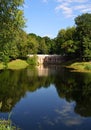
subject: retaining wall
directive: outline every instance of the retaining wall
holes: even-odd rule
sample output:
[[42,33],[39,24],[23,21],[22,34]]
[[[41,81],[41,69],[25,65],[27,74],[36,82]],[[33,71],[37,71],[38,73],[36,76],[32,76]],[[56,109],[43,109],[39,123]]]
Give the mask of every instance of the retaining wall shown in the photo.
[[[37,55],[38,59],[38,63],[41,64],[59,64],[63,62],[63,57],[60,55]],[[29,55],[27,56],[32,57],[34,55]]]

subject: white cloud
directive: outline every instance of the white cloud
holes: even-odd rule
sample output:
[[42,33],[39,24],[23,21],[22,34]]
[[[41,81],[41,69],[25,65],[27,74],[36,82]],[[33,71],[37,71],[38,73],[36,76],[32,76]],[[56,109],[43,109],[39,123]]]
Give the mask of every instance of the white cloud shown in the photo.
[[62,2],[73,3],[71,2],[83,3],[88,2],[88,0],[55,0],[58,2]]
[[62,14],[66,17],[73,17],[78,13],[91,13],[91,4],[90,0],[56,0],[57,4],[58,4],[55,8],[56,11],[58,12],[62,12]]
[[91,8],[87,8],[80,11],[83,13],[87,13],[85,12],[91,13]]
[[86,6],[84,5],[78,5],[73,8],[76,10],[81,10],[86,8]]
[[74,109],[73,105],[76,105],[74,103],[70,104],[71,103],[68,103],[64,105],[62,109],[56,109],[55,111],[58,116],[56,119],[57,124],[58,123],[61,122],[65,125],[70,126],[82,124],[84,120],[84,118],[80,118],[82,117],[75,115],[74,117],[72,114],[73,109]]
[[[91,1],[89,0],[55,0],[55,1],[57,5],[55,8],[55,11],[60,13],[61,12],[65,17],[70,18],[68,17],[73,17],[73,18],[80,13],[91,13]],[[49,0],[41,0],[45,3],[49,1]],[[54,0],[51,0],[52,1]]]
[[57,12],[58,11],[62,10],[63,14],[67,16],[68,17],[69,17],[73,16],[73,12],[72,8],[68,7],[67,4],[67,3],[60,5],[55,8]]

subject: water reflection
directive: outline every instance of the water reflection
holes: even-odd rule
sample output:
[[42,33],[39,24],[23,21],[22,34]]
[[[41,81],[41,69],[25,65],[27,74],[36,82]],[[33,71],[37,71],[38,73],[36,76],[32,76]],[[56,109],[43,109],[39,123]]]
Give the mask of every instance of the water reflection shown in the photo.
[[75,101],[76,103],[75,109],[74,110],[82,116],[91,116],[91,108],[90,110],[91,106],[91,74],[89,73],[65,73],[67,74],[63,73],[65,74],[60,76],[61,80],[59,83],[59,81],[57,77],[56,80],[58,80],[58,81],[55,81],[55,83],[57,90],[58,93],[61,98],[66,98],[67,101]]
[[[51,85],[54,86],[58,95],[60,98],[61,104],[61,108],[57,107],[58,105],[54,104],[55,107],[56,108],[53,108],[52,118],[43,115],[42,120],[44,127],[46,123],[52,126],[53,126],[52,130],[55,129],[54,125],[59,123],[60,125],[60,122],[66,125],[67,126],[78,125],[83,123],[84,118],[83,118],[80,116],[87,117],[91,117],[91,74],[89,73],[80,73],[70,72],[64,68],[62,68],[59,66],[48,66],[42,67],[44,66],[39,66],[36,68],[30,68],[32,67],[23,70],[19,70],[15,71],[9,70],[1,71],[0,74],[0,111],[3,112],[3,113],[12,111],[15,107],[15,105],[25,98],[26,100],[26,93],[28,92],[35,93],[37,90],[46,89],[47,94],[43,94],[45,95],[47,100],[45,102],[47,103],[41,103],[46,107],[40,106],[43,107],[43,110],[49,106],[45,105],[50,101],[50,97],[49,98],[48,94],[49,93],[50,96],[53,93],[53,87],[52,88],[52,89],[48,89],[48,91],[48,93],[46,87],[47,88],[50,88]],[[52,101],[50,102],[50,106],[51,108],[53,104],[51,103],[53,102],[54,103],[55,99],[57,104],[57,102],[57,100],[54,93]],[[40,129],[42,127],[40,122],[37,123],[37,124]],[[51,111],[49,112],[50,109],[48,108],[48,113],[51,113]],[[76,114],[76,112],[79,116],[78,118],[75,114]],[[39,98],[40,100],[43,96]],[[42,110],[38,111],[40,113]],[[26,113],[30,114],[28,112],[28,111]],[[40,101],[39,99],[38,104]],[[26,103],[28,102],[27,100]],[[63,105],[62,103],[63,100]],[[36,104],[35,107],[36,109]],[[73,113],[74,110],[74,115]]]

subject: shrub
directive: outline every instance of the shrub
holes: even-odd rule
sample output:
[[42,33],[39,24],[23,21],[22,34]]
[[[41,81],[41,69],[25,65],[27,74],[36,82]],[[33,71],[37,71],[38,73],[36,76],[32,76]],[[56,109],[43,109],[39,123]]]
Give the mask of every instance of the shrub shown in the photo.
[[27,62],[29,65],[37,65],[38,64],[37,57],[35,54],[34,56],[30,57],[28,57]]
[[84,69],[87,70],[91,70],[91,65],[86,65]]
[[8,68],[8,64],[10,60],[9,55],[4,53],[5,52],[0,52],[0,61],[3,62],[4,68],[7,69]]
[[3,60],[4,69],[5,67],[7,69],[8,68],[8,64],[10,60],[9,56],[4,55]]

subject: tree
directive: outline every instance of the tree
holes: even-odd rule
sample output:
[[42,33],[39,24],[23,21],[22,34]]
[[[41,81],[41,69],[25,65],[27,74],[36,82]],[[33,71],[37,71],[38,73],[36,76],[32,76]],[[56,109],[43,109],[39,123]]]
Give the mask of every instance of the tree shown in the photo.
[[[88,45],[86,41],[89,41],[85,39],[90,39],[91,41],[91,14],[85,13],[87,14],[83,14],[75,18],[76,30],[76,40],[79,41],[79,46],[78,44],[79,48],[79,51],[78,49],[79,55],[81,60],[83,60],[85,55],[84,56],[84,52],[87,52],[89,50],[90,53],[90,50],[89,49],[91,49],[85,46],[89,46]],[[88,50],[86,50],[87,48]],[[89,58],[91,58],[90,56]]]
[[64,55],[70,58],[74,57],[77,49],[77,46],[74,40],[75,38],[75,29],[76,31],[75,27],[68,27],[70,28],[60,30],[58,34],[56,39],[57,53],[63,55]]
[[[16,37],[19,33],[19,32],[24,26],[25,22],[23,14],[23,11],[19,8],[22,6],[24,1],[22,0],[0,0],[0,51],[3,52],[4,52],[6,45],[7,44],[9,44],[9,47],[12,48],[12,46],[16,46],[15,45],[11,43],[15,43],[16,39]],[[8,55],[10,56],[9,53]]]
[[70,58],[74,57],[75,53],[77,49],[77,46],[74,40],[75,36],[75,29],[76,31],[75,27],[69,27],[71,28],[67,28],[65,31],[65,35],[64,40],[66,40],[62,43],[61,48],[64,55],[65,53],[65,56],[68,56]]
[[56,44],[56,54],[60,54],[64,53],[62,49],[61,48],[62,43],[66,42],[65,41],[65,37],[66,31],[65,29],[61,29],[58,33],[58,34],[55,40]]
[[84,37],[83,42],[83,49],[84,47],[83,52],[83,59],[86,60],[91,60],[91,39],[87,37]]
[[48,52],[48,51],[47,48],[48,50],[46,43],[45,44],[45,39],[43,38],[41,38],[38,49],[38,53],[41,54],[47,54]]
[[28,35],[26,33],[26,31],[25,33],[22,29],[19,34],[18,36],[17,34],[16,43],[18,51],[18,58],[22,58],[20,59],[26,58],[26,57],[28,53]]
[[68,56],[70,57],[68,58],[72,58],[74,53],[75,53],[76,49],[77,49],[76,45],[75,45],[73,40],[68,40],[64,42],[61,46],[62,50],[63,49],[65,56],[69,57]]
[[28,37],[27,48],[28,54],[37,54],[38,50],[39,42],[38,44],[37,35],[36,34],[30,33],[29,35],[28,33]]
[[52,54],[53,52],[53,40],[51,39],[47,36],[43,37],[44,41],[45,39],[46,49],[46,53],[48,54]]

